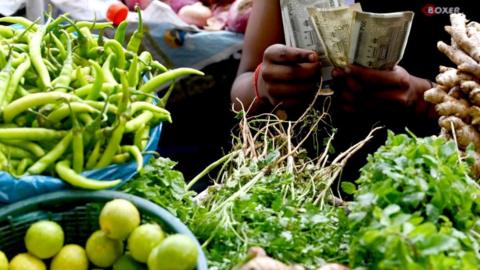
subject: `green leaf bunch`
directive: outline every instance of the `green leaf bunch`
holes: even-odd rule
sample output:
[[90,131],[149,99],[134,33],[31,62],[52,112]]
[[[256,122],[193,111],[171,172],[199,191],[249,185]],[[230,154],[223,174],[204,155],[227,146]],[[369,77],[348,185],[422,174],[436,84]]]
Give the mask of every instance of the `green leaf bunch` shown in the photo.
[[354,201],[350,203],[348,215],[351,239],[349,245],[349,262],[352,267],[358,269],[480,269],[480,263],[478,226],[479,222],[479,206],[480,190],[478,185],[471,176],[472,149],[468,149],[465,153],[460,153],[454,141],[435,136],[418,138],[411,134],[395,135],[390,131],[386,144],[378,149],[374,154],[369,156],[367,164],[362,168],[360,177],[356,182],[357,186],[356,190],[350,185],[346,185],[347,189],[355,194]]

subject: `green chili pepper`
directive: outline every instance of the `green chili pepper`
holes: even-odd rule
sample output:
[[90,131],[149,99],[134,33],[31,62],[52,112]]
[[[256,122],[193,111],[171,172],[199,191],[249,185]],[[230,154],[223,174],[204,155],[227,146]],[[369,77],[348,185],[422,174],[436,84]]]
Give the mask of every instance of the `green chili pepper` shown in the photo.
[[116,180],[106,181],[96,180],[87,178],[77,173],[69,167],[71,163],[67,160],[62,160],[64,161],[57,162],[55,166],[55,170],[61,179],[75,187],[94,190],[106,189],[111,188],[121,183],[120,179]]
[[41,146],[35,143],[29,141],[11,140],[5,140],[1,142],[7,144],[14,146],[16,146],[25,150],[31,153],[36,157],[40,157],[46,154],[45,153],[45,152]]
[[102,29],[113,28],[113,24],[110,22],[98,22],[82,21],[78,21],[80,22],[76,22],[74,26],[72,25],[71,25],[67,27],[67,31],[72,32],[70,31],[75,31],[75,29],[74,27],[80,28],[84,28],[84,27],[90,30],[98,30]]
[[7,63],[4,68],[0,71],[0,104],[2,104],[5,99],[6,93],[9,87],[12,77],[12,71],[13,73],[12,64],[12,57],[10,52],[9,54],[9,59]]
[[126,63],[126,61],[124,49],[121,44],[118,41],[110,39],[106,41],[105,40],[104,47],[106,51],[111,50],[111,54],[112,52],[115,57],[116,61],[116,67],[121,69],[125,69]]
[[[88,84],[86,85],[81,87],[74,90],[73,92],[76,96],[80,97],[84,97],[88,96],[88,95],[93,88],[94,86],[94,84]],[[118,84],[108,83],[103,83],[100,89],[102,93],[110,94],[114,91],[115,87]]]
[[16,68],[12,75],[3,99],[0,106],[0,110],[4,108],[11,101],[14,96],[20,82],[26,72],[30,67],[31,63],[29,58],[28,55],[24,54],[23,57],[24,61]]
[[62,59],[66,59],[67,55],[66,49],[65,48],[63,44],[58,37],[50,32],[49,31],[49,36],[51,40],[54,44],[58,50],[59,52],[59,54]]
[[32,25],[36,25],[31,29],[34,31],[38,31],[38,26],[31,21],[24,17],[20,16],[11,16],[7,17],[0,17],[0,21],[1,23],[5,23],[18,24],[26,28]]
[[88,100],[97,100],[100,95],[103,83],[105,79],[102,68],[100,66],[97,62],[91,60],[89,61],[94,68],[95,80],[89,93],[87,97]]
[[125,125],[125,132],[128,133],[135,131],[141,127],[141,126],[146,124],[147,123],[152,119],[153,119],[153,113],[149,111],[145,111],[131,120],[128,121]]
[[70,145],[72,140],[72,131],[69,131],[65,137],[51,150],[45,155],[34,163],[28,170],[28,174],[34,175],[41,174],[47,167],[51,165],[56,161],[63,155]]
[[134,158],[137,164],[136,172],[137,170],[137,172],[141,170],[143,166],[143,157],[138,147],[134,145],[125,145],[121,147],[121,151],[124,151],[130,153]]
[[14,32],[12,28],[12,27],[1,25],[0,26],[0,36],[5,39],[8,39],[13,37],[14,36]]
[[29,158],[33,158],[32,154],[29,152],[19,147],[11,145],[0,143],[0,151],[4,153],[8,156],[15,159]]
[[106,59],[102,66],[103,74],[104,74],[105,82],[110,83],[117,84],[117,82],[113,75],[111,71],[111,60],[114,56],[111,54],[109,54]]
[[89,170],[94,168],[98,161],[98,159],[100,155],[101,146],[103,142],[99,137],[94,146],[94,147],[89,156],[86,165],[86,169],[88,169]]
[[134,114],[138,111],[141,110],[147,110],[151,112],[157,117],[166,118],[168,122],[171,122],[171,116],[169,111],[163,108],[156,106],[153,104],[148,102],[140,101],[136,101],[131,104],[131,113]]
[[69,87],[72,79],[73,68],[72,47],[72,42],[67,32],[64,32],[67,42],[67,56],[63,64],[63,67],[58,77],[52,82],[52,86],[54,89],[59,88],[65,88]]
[[139,75],[139,70],[138,57],[135,55],[130,63],[130,66],[127,74],[128,80],[127,78],[129,87],[135,88],[136,89],[139,82],[140,74]]
[[72,102],[68,104],[63,104],[58,108],[51,112],[46,118],[48,123],[58,123],[61,121],[71,113],[69,112],[80,113],[94,113],[94,112],[98,113],[100,112],[96,109],[85,103],[81,102]]
[[127,45],[127,50],[132,52],[137,53],[140,47],[142,41],[144,29],[143,27],[143,23],[140,6],[139,8],[137,5],[136,10],[138,14],[138,26],[136,30],[133,33]]
[[23,175],[25,172],[26,168],[32,164],[34,164],[33,163],[32,159],[28,158],[23,158],[19,163],[17,166],[16,174],[19,176]]
[[6,123],[10,123],[13,119],[16,116],[27,109],[60,101],[61,100],[73,101],[78,100],[78,97],[70,94],[64,93],[57,91],[51,91],[53,92],[48,92],[34,93],[16,100],[5,106],[3,113],[3,118]]
[[183,76],[190,75],[204,75],[204,73],[198,70],[190,68],[178,68],[170,70],[158,75],[151,79],[140,87],[139,91],[147,93],[151,93],[157,90],[162,86],[170,81]]
[[130,156],[130,154],[128,153],[121,153],[113,156],[111,163],[117,164],[121,164],[124,163],[129,160]]
[[123,45],[125,41],[126,32],[128,24],[129,23],[125,20],[118,25],[116,30],[115,32],[114,39],[117,40],[123,47]]
[[48,24],[45,25],[45,29],[46,33],[47,33],[59,30],[58,29],[60,24],[66,21],[69,15],[69,13],[64,13],[53,20]]
[[113,131],[111,136],[105,149],[95,167],[96,168],[102,168],[107,166],[110,164],[113,157],[120,147],[120,143],[124,135],[126,119],[125,116],[121,115],[114,130]]
[[30,48],[29,52],[31,61],[38,74],[44,90],[51,88],[50,76],[41,54],[41,50],[43,35],[43,31],[37,31],[39,32],[32,33],[29,42],[29,48]]
[[53,140],[61,138],[65,136],[66,132],[64,131],[54,130],[42,128],[0,128],[0,140],[29,140],[34,141],[49,140]]

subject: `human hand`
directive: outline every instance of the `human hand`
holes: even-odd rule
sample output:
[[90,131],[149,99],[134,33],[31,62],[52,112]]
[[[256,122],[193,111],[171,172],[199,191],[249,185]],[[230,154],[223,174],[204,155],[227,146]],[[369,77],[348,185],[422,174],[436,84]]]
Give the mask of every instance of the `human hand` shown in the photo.
[[371,69],[354,65],[350,65],[343,69],[334,69],[332,73],[334,91],[338,98],[338,105],[340,110],[349,113],[365,113],[371,115],[387,116],[404,112],[415,106],[417,102],[423,102],[423,92],[430,87],[429,81],[412,76],[403,68],[399,66],[395,66],[392,70],[379,70]]
[[318,84],[320,80],[320,70],[321,66],[317,55],[314,51],[289,47],[279,44],[275,44],[268,47],[264,52],[263,61],[258,78],[257,84],[258,94],[260,97],[268,100],[270,104],[284,108],[296,107],[311,102],[318,88]]

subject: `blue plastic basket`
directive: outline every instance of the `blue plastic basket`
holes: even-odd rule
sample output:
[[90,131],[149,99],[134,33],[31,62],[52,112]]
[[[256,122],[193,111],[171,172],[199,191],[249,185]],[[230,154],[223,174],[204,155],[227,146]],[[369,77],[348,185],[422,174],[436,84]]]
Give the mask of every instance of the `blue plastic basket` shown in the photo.
[[99,212],[105,203],[115,198],[122,198],[130,201],[138,208],[144,221],[156,222],[168,233],[177,233],[186,235],[196,242],[199,252],[196,270],[207,270],[207,260],[198,241],[189,229],[177,218],[161,207],[145,199],[132,195],[116,191],[87,191],[65,190],[34,197],[5,206],[0,208],[0,249],[10,257],[21,252],[25,252],[23,239],[26,231],[33,222],[46,219],[58,222],[62,227],[65,233],[65,244],[75,243],[84,246],[90,234],[99,229],[98,220]]

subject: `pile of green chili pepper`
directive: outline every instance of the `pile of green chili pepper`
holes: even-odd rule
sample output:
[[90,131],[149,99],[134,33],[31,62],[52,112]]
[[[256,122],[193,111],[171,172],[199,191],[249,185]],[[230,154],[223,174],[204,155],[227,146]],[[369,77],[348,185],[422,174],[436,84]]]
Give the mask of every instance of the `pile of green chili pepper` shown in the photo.
[[[133,158],[137,164],[137,171],[143,166],[142,152],[148,142],[150,129],[163,121],[172,121],[169,112],[164,108],[175,79],[189,74],[204,75],[200,71],[188,68],[168,69],[154,59],[148,51],[139,52],[143,31],[140,12],[138,27],[127,43],[125,39],[126,21],[116,29],[114,39],[104,38],[104,31],[112,27],[111,23],[101,22],[73,21],[65,14],[55,18],[49,17],[45,24],[40,25],[22,17],[0,17],[0,169],[15,176],[40,174],[56,176],[74,186],[89,189],[99,189],[110,188],[118,184],[120,180],[102,181],[81,176],[82,171],[102,168],[114,163],[123,163]],[[158,97],[157,90],[164,87],[170,85],[162,97]]]

